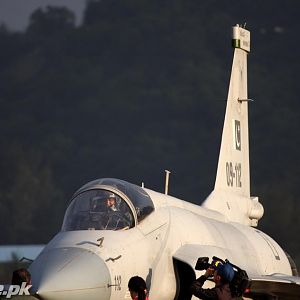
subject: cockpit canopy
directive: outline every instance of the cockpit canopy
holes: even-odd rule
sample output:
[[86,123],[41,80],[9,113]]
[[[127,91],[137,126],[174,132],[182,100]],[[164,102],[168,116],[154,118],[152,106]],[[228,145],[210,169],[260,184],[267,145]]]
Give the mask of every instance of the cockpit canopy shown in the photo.
[[73,197],[65,215],[63,224],[62,231],[85,230],[115,230],[128,229],[133,227],[140,222],[154,210],[154,206],[152,201],[148,194],[140,187],[121,180],[106,178],[93,181],[85,185],[77,191]]

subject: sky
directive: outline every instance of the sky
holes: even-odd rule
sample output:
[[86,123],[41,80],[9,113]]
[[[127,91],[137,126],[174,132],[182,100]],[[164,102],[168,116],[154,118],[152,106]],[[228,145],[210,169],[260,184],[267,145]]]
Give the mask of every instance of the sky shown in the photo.
[[29,17],[33,11],[40,7],[46,8],[48,5],[57,6],[65,6],[75,13],[76,19],[76,23],[80,24],[85,6],[86,4],[86,0],[0,0],[0,24],[3,23],[10,29],[16,31],[21,31],[25,30],[27,26],[29,21]]

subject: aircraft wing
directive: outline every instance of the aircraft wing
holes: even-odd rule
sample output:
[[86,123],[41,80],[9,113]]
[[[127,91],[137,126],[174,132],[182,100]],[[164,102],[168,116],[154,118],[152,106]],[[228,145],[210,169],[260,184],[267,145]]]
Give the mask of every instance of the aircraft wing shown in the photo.
[[249,297],[256,295],[262,295],[275,296],[279,299],[290,300],[295,300],[300,298],[300,277],[284,275],[285,274],[275,274],[271,276],[262,276],[251,278],[250,290]]

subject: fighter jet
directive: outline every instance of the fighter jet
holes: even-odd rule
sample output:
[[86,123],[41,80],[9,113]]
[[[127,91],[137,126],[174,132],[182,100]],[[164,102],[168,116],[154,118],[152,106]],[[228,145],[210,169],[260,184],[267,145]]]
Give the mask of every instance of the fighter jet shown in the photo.
[[[237,24],[233,29],[232,45],[234,49],[234,54],[215,184],[214,189],[201,205],[196,205],[189,202],[117,179],[107,178],[96,180],[88,183],[75,192],[66,211],[61,230],[49,243],[30,266],[32,277],[32,290],[41,300],[60,300],[93,299],[111,300],[130,299],[127,284],[132,276],[138,275],[146,279],[149,289],[149,298],[158,300],[185,299],[193,299],[187,291],[191,282],[205,271],[196,271],[195,267],[198,257],[217,257],[228,260],[246,271],[251,281],[250,290],[247,291],[247,297],[253,299],[300,299],[300,280],[292,260],[278,244],[268,235],[257,229],[258,222],[263,215],[264,209],[258,198],[250,196],[249,144],[248,139],[248,108],[247,75],[247,56],[250,51],[250,32]],[[206,282],[206,286],[213,286],[213,283]]]

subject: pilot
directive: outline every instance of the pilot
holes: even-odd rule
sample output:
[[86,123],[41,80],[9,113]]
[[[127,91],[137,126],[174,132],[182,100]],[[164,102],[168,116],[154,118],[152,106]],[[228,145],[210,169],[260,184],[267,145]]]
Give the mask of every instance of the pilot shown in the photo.
[[111,193],[106,199],[106,206],[109,210],[114,211],[119,211],[119,210],[115,194]]
[[133,217],[129,210],[128,206],[124,201],[122,206],[122,200],[117,196],[113,193],[109,193],[105,200],[105,203],[107,211],[107,222],[105,226],[103,227],[106,229],[112,229],[114,230],[127,229],[133,226]]
[[[207,269],[204,275],[200,276],[199,278],[194,281],[190,287],[190,292],[195,296],[201,299],[206,300],[229,300],[236,299],[231,294],[230,287],[229,285],[232,280],[234,276],[234,271],[232,266],[228,263],[222,263],[218,261],[217,263]],[[204,289],[202,287],[205,281],[212,276],[215,283],[215,287],[211,289],[210,288]]]

